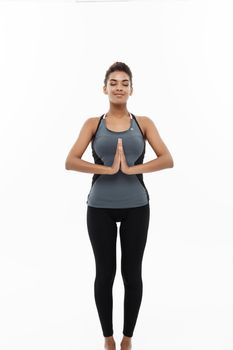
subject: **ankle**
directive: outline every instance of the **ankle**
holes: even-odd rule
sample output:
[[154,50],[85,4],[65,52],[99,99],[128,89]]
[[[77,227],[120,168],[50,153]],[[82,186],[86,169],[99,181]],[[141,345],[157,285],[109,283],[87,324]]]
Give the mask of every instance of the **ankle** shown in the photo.
[[105,342],[109,342],[110,343],[114,342],[115,343],[114,337],[112,336],[108,336],[110,337],[105,337]]
[[107,350],[115,350],[116,348],[115,340],[114,340],[113,336],[109,337],[105,337],[105,341],[104,348]]
[[120,350],[131,350],[132,348],[131,338],[127,337],[124,338],[124,336],[120,344]]
[[130,337],[123,335],[123,337],[120,344],[124,344],[129,343],[130,345],[132,337]]
[[131,337],[130,337],[123,335],[122,341],[129,341],[133,338]]

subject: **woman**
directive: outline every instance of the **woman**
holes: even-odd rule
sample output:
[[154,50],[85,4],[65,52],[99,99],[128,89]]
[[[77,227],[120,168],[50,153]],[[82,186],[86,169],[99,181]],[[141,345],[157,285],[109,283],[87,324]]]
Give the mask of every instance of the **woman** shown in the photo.
[[[120,344],[122,350],[130,350],[132,346],[131,340],[135,326],[142,298],[142,287],[141,269],[144,250],[146,243],[150,212],[149,195],[144,183],[142,173],[152,172],[173,167],[173,159],[168,149],[162,140],[153,121],[149,118],[144,116],[136,116],[130,113],[127,108],[127,101],[133,91],[131,70],[125,63],[116,62],[106,71],[103,90],[109,99],[109,107],[108,112],[100,117],[88,118],[83,124],[77,140],[71,149],[66,160],[66,169],[89,173],[93,173],[92,184],[87,200],[87,224],[88,232],[95,258],[96,268],[96,274],[94,286],[95,301],[105,341],[105,350],[115,350],[115,341],[113,337],[112,314],[112,288],[116,271],[116,254],[117,222],[121,222],[120,228],[121,258],[121,271],[125,288],[124,307],[124,318],[123,337]],[[143,164],[146,140],[149,142],[157,157]],[[95,163],[91,163],[80,159],[91,141],[92,152]]]

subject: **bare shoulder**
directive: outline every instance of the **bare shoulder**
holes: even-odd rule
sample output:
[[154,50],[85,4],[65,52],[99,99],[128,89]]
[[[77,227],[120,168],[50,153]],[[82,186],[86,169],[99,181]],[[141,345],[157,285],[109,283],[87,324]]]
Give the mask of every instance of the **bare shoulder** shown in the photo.
[[101,117],[89,117],[87,118],[86,118],[85,122],[90,125],[94,125],[99,123],[98,122],[100,118]]
[[147,125],[154,122],[153,121],[153,120],[147,116],[136,116],[137,120],[143,124],[143,125]]
[[89,117],[85,120],[84,124],[85,128],[86,128],[91,132],[89,133],[94,134],[98,125],[98,123],[100,119],[100,117]]
[[78,136],[69,153],[66,160],[74,158],[72,157],[77,157],[81,159],[82,156],[92,139],[97,127],[99,119],[101,119],[98,117],[90,117],[86,118],[82,126]]
[[151,127],[156,128],[153,120],[147,116],[135,116],[143,132],[143,133],[145,137],[148,131]]

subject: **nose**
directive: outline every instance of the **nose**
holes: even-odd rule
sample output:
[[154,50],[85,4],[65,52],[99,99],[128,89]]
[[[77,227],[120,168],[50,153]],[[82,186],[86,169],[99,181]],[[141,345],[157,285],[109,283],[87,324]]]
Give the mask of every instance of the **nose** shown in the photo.
[[118,91],[122,91],[123,90],[121,86],[119,86],[115,89]]

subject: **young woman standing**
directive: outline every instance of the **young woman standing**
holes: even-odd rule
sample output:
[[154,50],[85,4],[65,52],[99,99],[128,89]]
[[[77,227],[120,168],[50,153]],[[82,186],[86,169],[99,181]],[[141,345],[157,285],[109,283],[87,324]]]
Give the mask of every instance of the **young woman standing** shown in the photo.
[[[96,275],[94,285],[94,292],[96,305],[105,341],[104,345],[106,350],[116,350],[115,341],[113,337],[112,312],[113,301],[112,296],[112,288],[116,271],[116,254],[117,222],[120,222],[121,264],[121,271],[125,288],[123,337],[120,344],[122,350],[129,350],[133,347],[131,342],[141,303],[143,286],[141,272],[143,255],[146,243],[150,215],[149,194],[143,180],[143,174],[173,167],[173,159],[167,147],[161,138],[153,121],[145,116],[136,116],[127,110],[127,101],[133,91],[131,70],[125,63],[116,62],[106,71],[103,90],[109,99],[109,110],[101,116],[89,118],[84,122],[77,139],[66,159],[66,169],[94,174],[92,180],[91,188],[87,198],[87,228],[95,259],[96,267]],[[143,164],[146,139],[156,154],[156,158]],[[81,158],[91,141],[92,151],[95,164],[85,161]]]

